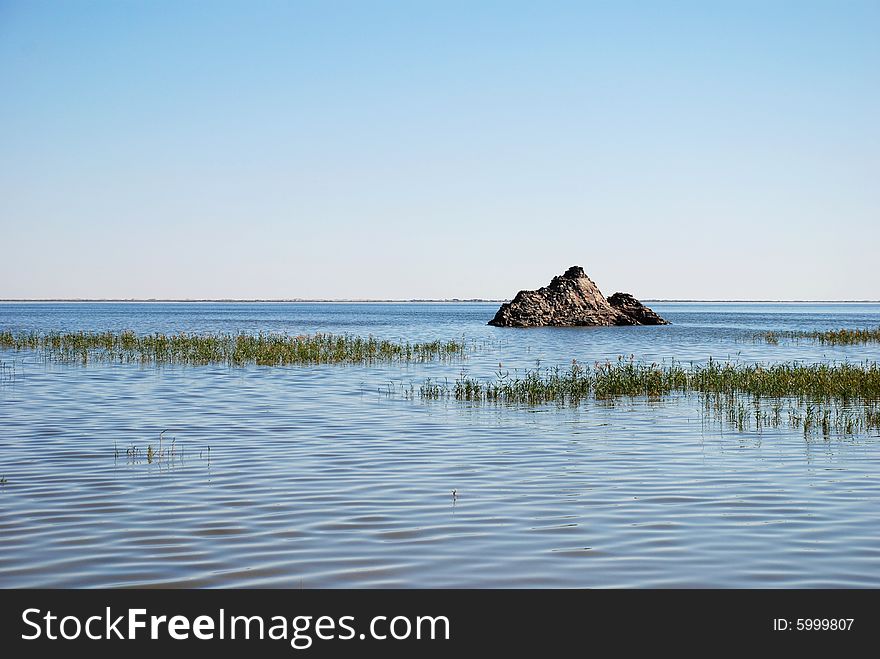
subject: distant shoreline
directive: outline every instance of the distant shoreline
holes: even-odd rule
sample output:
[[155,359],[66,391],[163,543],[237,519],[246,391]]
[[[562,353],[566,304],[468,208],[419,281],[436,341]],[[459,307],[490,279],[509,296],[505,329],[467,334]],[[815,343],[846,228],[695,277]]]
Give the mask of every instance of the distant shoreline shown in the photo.
[[109,298],[35,298],[31,299],[0,299],[0,303],[22,303],[26,302],[39,303],[55,302],[66,303],[386,303],[403,304],[426,303],[501,303],[508,300],[478,299],[409,299],[405,300],[397,299],[305,299],[301,298],[281,299],[238,299],[224,298],[212,299],[208,298],[192,299],[130,298],[125,299]]
[[[0,304],[9,303],[315,303],[328,304],[332,303],[349,304],[394,304],[493,303],[508,303],[510,299],[483,299],[479,298],[461,299],[457,298],[441,299],[311,299],[300,298],[280,299],[242,299],[224,298],[176,299],[142,298],[38,298],[4,299],[0,298]],[[804,299],[786,300],[755,300],[743,299],[739,300],[727,299],[706,300],[692,299],[655,299],[647,298],[642,301],[648,303],[675,303],[786,304],[806,303],[817,304],[845,304],[849,303],[878,304],[880,300],[808,300]]]
[[796,303],[829,304],[861,303],[864,304],[875,304],[880,303],[880,300],[810,300],[804,299],[782,300],[750,300],[746,299],[738,300],[722,300],[724,299],[712,300],[678,299],[646,299],[642,302],[659,303],[751,303],[774,304]]

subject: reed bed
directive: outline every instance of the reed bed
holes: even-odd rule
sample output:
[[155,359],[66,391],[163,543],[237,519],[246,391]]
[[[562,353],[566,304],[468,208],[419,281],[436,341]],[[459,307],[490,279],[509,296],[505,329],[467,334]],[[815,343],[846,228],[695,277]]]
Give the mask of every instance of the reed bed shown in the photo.
[[732,396],[722,397],[704,394],[704,418],[724,423],[741,431],[785,427],[800,429],[805,437],[820,435],[828,439],[831,435],[848,436],[880,432],[880,402],[873,400],[850,401],[830,400],[811,402],[796,398],[782,399],[767,399]]
[[500,405],[537,405],[550,403],[575,406],[586,400],[610,402],[623,398],[644,398],[654,400],[676,396],[699,395],[704,411],[714,418],[720,418],[743,430],[753,425],[777,427],[787,421],[790,425],[803,428],[806,434],[814,432],[852,434],[880,429],[880,367],[876,362],[824,364],[783,363],[770,365],[723,363],[712,360],[705,364],[644,364],[622,359],[586,367],[573,361],[569,368],[532,369],[521,374],[499,371],[493,380],[483,380],[462,374],[455,382],[427,380],[418,391],[423,399],[450,399]]
[[615,362],[598,363],[591,367],[574,362],[568,369],[552,368],[529,370],[520,375],[499,371],[493,381],[484,381],[463,375],[452,384],[429,381],[422,386],[421,393],[424,398],[454,397],[459,400],[521,404],[533,404],[550,402],[576,404],[584,398],[608,399],[626,396],[660,397],[675,393],[728,394],[743,394],[761,398],[795,397],[812,400],[839,400],[880,399],[880,366],[875,362],[824,364],[779,363],[771,365],[722,363],[710,359],[707,364],[644,364],[622,358]]
[[257,365],[366,364],[384,362],[421,362],[462,358],[467,348],[464,341],[396,342],[369,337],[365,338],[346,335],[320,334],[295,336],[284,334],[167,334],[138,335],[130,331],[123,332],[23,333],[0,332],[0,348],[19,351],[26,350],[36,351],[45,358],[58,361],[87,363],[91,361],[151,364],[185,364],[192,365],[225,364],[232,366]]
[[755,335],[756,339],[775,345],[779,343],[781,339],[796,340],[808,340],[824,345],[842,346],[849,345],[860,345],[872,343],[880,343],[880,328],[873,329],[843,329],[827,331],[803,331],[765,332]]

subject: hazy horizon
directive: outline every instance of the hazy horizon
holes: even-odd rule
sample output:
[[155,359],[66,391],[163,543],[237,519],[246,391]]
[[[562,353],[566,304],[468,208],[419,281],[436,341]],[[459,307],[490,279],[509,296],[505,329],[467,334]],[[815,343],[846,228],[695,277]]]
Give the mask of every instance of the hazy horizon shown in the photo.
[[[510,301],[514,295],[501,298],[473,297],[425,298],[416,297],[408,298],[387,298],[375,297],[353,298],[201,298],[71,298],[48,297],[44,298],[0,298],[0,304],[54,302],[86,303],[90,302],[149,303],[212,303],[240,303],[256,302],[277,303],[443,303],[449,302],[472,303],[497,303]],[[880,303],[880,299],[696,299],[670,298],[642,298],[641,302],[660,303],[723,303],[738,304],[744,303],[765,304],[871,304]]]
[[0,112],[0,217],[5,247],[0,258],[0,299],[508,299],[521,289],[539,288],[573,264],[580,264],[605,294],[624,290],[643,300],[877,300],[880,296],[876,251],[880,241],[880,39],[880,2],[591,3],[355,2],[23,2],[0,3],[0,82],[5,93]]

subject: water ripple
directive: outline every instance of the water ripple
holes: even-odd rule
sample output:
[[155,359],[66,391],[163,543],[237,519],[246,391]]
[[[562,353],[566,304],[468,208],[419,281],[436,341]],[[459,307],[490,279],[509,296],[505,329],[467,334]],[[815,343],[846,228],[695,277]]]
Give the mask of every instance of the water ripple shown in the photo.
[[[730,357],[745,360],[877,359],[878,347],[847,348],[755,344],[745,338],[763,329],[820,329],[878,324],[880,306],[858,305],[803,310],[754,306],[732,313],[713,308],[653,305],[676,323],[668,328],[611,328],[606,331],[502,331],[484,326],[488,305],[53,305],[0,305],[0,330],[133,329],[140,331],[344,331],[410,340],[463,337],[481,345],[465,365],[282,368],[162,367],[104,364],[82,366],[45,363],[23,354],[0,354],[3,363],[15,363],[15,378],[0,387],[0,587],[267,587],[708,587],[880,587],[880,452],[876,436],[806,440],[800,432],[782,429],[736,432],[701,422],[699,406],[686,398],[661,404],[638,400],[614,406],[586,405],[577,409],[500,409],[448,402],[425,403],[387,394],[389,381],[408,386],[429,377],[454,379],[461,370],[490,377],[502,360],[506,369],[632,354],[641,359]],[[175,456],[149,462],[144,454],[165,429],[163,445],[175,437]]]

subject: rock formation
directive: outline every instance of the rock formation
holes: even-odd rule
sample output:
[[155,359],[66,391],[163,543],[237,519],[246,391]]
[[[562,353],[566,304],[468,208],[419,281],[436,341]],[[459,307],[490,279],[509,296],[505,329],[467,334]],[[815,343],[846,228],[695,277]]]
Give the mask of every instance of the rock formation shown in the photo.
[[610,296],[607,300],[610,305],[632,322],[618,322],[617,325],[660,325],[669,323],[652,310],[644,305],[630,294],[617,292]]
[[668,323],[653,311],[643,305],[630,294],[617,293],[606,299],[592,280],[588,277],[581,266],[571,266],[564,274],[554,277],[549,285],[533,291],[521,290],[511,302],[503,304],[488,325],[504,327],[577,326],[663,325]]

